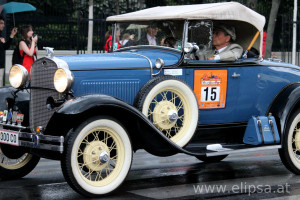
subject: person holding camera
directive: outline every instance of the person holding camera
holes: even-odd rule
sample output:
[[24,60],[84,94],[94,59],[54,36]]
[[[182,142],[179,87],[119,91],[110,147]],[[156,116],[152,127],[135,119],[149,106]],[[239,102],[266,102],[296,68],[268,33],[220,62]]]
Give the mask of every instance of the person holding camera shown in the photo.
[[31,25],[26,25],[21,27],[21,35],[22,39],[19,43],[19,47],[20,55],[22,56],[23,60],[22,64],[27,70],[29,74],[29,79],[30,77],[30,72],[31,66],[33,62],[36,58],[38,50],[37,44],[38,40],[38,36],[32,34],[34,33]]

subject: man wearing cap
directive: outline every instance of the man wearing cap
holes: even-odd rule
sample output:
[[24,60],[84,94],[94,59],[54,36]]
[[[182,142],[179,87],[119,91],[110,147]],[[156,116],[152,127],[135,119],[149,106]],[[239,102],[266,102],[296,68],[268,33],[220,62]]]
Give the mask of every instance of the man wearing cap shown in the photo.
[[236,40],[235,28],[231,26],[224,25],[222,24],[223,25],[218,25],[214,28],[213,35],[212,44],[215,48],[215,49],[212,55],[207,59],[210,60],[233,61],[234,61],[240,58],[242,54],[243,50],[243,49],[240,45],[231,43],[231,42]]
[[146,37],[142,38],[138,43],[138,44],[143,45],[151,45],[155,46],[159,44],[158,43],[156,36],[158,32],[158,26],[157,28],[156,24],[152,24],[147,27],[147,33]]

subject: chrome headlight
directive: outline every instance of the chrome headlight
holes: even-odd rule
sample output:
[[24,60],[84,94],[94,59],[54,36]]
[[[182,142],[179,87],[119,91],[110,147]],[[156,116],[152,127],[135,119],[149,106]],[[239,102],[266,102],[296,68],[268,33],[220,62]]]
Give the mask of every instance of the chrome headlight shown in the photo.
[[163,59],[159,58],[157,58],[155,62],[155,65],[157,69],[159,69],[165,66],[163,65],[165,64]]
[[62,93],[68,90],[71,86],[73,82],[73,78],[72,74],[70,70],[66,69],[58,68],[60,69],[57,69],[54,75],[54,86],[57,91],[61,93]]
[[21,65],[16,64],[10,69],[9,76],[9,81],[12,87],[16,88],[17,89],[25,85],[25,84],[28,80],[29,77],[27,69]]

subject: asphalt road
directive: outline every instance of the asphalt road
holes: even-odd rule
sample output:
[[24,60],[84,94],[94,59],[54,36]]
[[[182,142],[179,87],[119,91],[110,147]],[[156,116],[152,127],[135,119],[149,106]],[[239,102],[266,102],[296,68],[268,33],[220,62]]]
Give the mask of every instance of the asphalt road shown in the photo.
[[[271,150],[264,152],[256,152],[244,155],[240,154],[236,155],[231,155],[221,162],[217,163],[206,164],[193,157],[182,154],[162,158],[153,156],[143,151],[138,151],[134,156],[132,166],[127,178],[120,188],[112,195],[104,197],[103,199],[123,200],[126,199],[271,199],[278,200],[291,199],[300,199],[300,177],[289,172],[282,164],[276,150]],[[36,168],[28,175],[22,179],[11,181],[0,181],[0,200],[21,199],[47,199],[51,200],[66,199],[86,199],[73,191],[65,181],[60,168],[60,162],[50,160],[42,159]]]

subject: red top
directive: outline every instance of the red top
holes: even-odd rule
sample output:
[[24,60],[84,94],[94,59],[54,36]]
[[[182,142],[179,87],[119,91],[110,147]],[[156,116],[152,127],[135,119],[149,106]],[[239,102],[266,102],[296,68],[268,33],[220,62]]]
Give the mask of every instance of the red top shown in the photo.
[[[25,53],[22,65],[26,68],[29,74],[29,81],[30,79],[30,70],[34,60],[33,57],[34,56],[30,56]],[[23,52],[24,54],[23,50],[20,50],[20,55],[23,56]],[[36,52],[36,50],[34,50],[34,55]],[[31,48],[29,47],[28,47],[29,49]]]
[[[104,47],[104,48],[108,53],[110,51],[112,39],[112,35],[111,34],[108,38]],[[117,42],[117,49],[118,49],[122,46],[119,42],[118,40]]]

